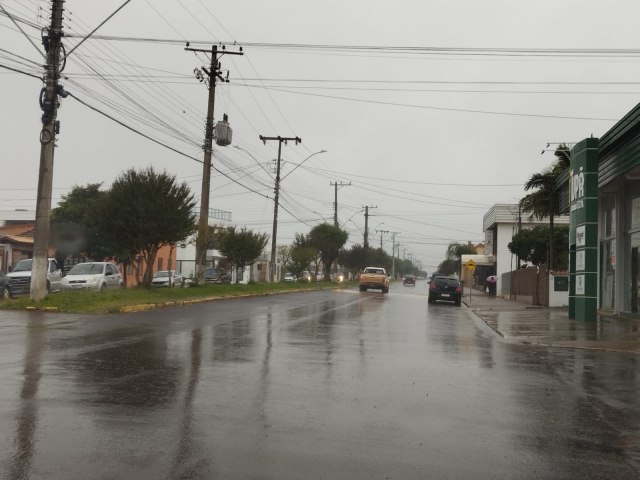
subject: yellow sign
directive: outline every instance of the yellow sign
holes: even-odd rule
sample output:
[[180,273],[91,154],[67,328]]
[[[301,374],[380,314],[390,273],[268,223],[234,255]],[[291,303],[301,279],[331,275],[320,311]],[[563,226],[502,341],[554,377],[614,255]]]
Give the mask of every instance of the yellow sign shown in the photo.
[[466,268],[469,270],[474,270],[476,266],[475,262],[471,259],[469,259],[465,264]]

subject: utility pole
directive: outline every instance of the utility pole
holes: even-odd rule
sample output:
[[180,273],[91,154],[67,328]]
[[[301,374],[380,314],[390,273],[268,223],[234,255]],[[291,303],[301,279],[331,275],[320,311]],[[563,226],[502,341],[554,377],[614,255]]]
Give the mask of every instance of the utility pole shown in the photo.
[[395,278],[395,259],[396,247],[395,238],[396,234],[398,234],[401,232],[390,232],[392,235],[392,278],[396,279]]
[[383,247],[383,234],[387,233],[391,233],[389,231],[383,230],[376,230],[376,233],[380,232],[380,248],[382,251]]
[[335,188],[334,214],[334,226],[339,227],[338,216],[338,188],[344,186],[351,186],[351,182],[347,183],[340,182],[336,181],[337,182],[330,182],[330,186],[334,186]]
[[[209,206],[211,171],[212,162],[214,123],[215,89],[217,81],[228,82],[228,73],[226,79],[222,75],[221,65],[218,59],[225,54],[232,55],[243,55],[242,46],[238,52],[227,51],[224,45],[220,52],[217,45],[212,46],[210,50],[190,48],[188,42],[184,50],[194,52],[209,53],[211,57],[209,69],[202,67],[193,71],[200,82],[207,81],[208,85],[208,102],[204,146],[203,175],[201,189],[201,199],[198,230],[196,241],[196,269],[195,274],[197,279],[202,279],[206,265],[207,235],[209,212]],[[221,143],[223,145],[231,143],[230,134],[227,142]]]
[[282,143],[287,144],[288,141],[294,141],[297,146],[302,140],[298,137],[265,137],[261,135],[259,137],[265,145],[267,141],[278,140],[278,153],[276,173],[275,186],[274,191],[275,195],[274,200],[274,215],[272,235],[272,242],[271,255],[269,267],[269,281],[274,282],[275,275],[276,255],[276,242],[277,232],[278,212],[279,200],[280,178],[281,156],[281,149]]
[[377,206],[362,206],[365,210],[365,220],[364,241],[364,248],[368,248],[369,247],[368,236],[369,232],[368,231],[368,226],[369,208],[377,208]]
[[38,185],[37,193],[32,272],[30,288],[30,296],[32,300],[43,300],[47,294],[48,249],[49,243],[51,204],[55,145],[56,135],[59,131],[59,122],[57,121],[58,95],[65,96],[67,95],[58,83],[60,71],[61,38],[63,37],[62,24],[64,0],[52,0],[52,9],[50,26],[43,38],[43,43],[46,54],[46,61],[44,77],[45,85],[40,92],[40,105],[43,112],[42,119],[43,126],[40,135],[41,148]]

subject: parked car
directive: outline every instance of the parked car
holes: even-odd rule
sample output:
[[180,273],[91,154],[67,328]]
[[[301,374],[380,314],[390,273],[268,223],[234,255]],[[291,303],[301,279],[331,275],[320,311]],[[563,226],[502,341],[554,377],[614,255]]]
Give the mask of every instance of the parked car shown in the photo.
[[81,290],[85,289],[100,290],[120,288],[124,288],[124,282],[116,265],[109,262],[86,262],[75,264],[61,282],[62,290]]
[[[32,264],[33,259],[23,259],[18,262],[10,273],[6,275],[9,279],[12,294],[26,294],[30,292]],[[55,292],[61,289],[62,272],[55,258],[49,258],[48,263],[46,287],[48,292]]]
[[416,284],[416,280],[415,276],[411,275],[405,275],[403,279],[403,285],[405,286],[409,285],[410,286],[414,286],[414,288]]
[[298,279],[299,281],[306,282],[311,282],[312,279],[311,272],[304,270]]
[[179,287],[183,287],[185,284],[185,280],[183,276],[175,271],[162,270],[155,273],[152,279],[151,284],[152,287],[165,287],[172,286]]
[[13,297],[13,296],[9,279],[4,273],[0,272],[0,299],[8,299]]
[[295,282],[295,277],[290,273],[286,273],[283,278],[283,281],[286,282]]
[[432,304],[439,300],[449,301],[454,302],[456,306],[461,306],[462,287],[458,279],[445,276],[434,276],[429,286],[428,303]]
[[204,276],[204,283],[210,283],[227,284],[231,282],[231,277],[228,273],[220,271],[215,268],[209,268],[205,269]]

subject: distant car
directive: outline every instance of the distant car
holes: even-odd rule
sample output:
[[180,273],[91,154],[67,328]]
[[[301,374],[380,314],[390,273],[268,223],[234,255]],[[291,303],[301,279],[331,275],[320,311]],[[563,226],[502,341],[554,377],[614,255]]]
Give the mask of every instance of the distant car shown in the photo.
[[296,279],[295,278],[291,273],[286,273],[283,278],[283,281],[286,282],[295,282]]
[[155,273],[152,279],[151,284],[152,287],[168,287],[170,284],[171,279],[171,285],[177,287],[183,287],[185,284],[185,280],[183,276],[175,271],[162,270]]
[[4,273],[0,272],[0,299],[8,299],[13,297],[13,295],[9,279]]
[[224,272],[222,272],[215,268],[209,268],[205,269],[204,276],[204,283],[210,283],[227,284],[231,282],[231,276]]
[[416,278],[412,275],[405,275],[403,279],[403,285],[405,286],[410,285],[408,286],[413,286],[415,287],[416,282]]
[[68,291],[71,290],[100,290],[124,288],[124,282],[116,265],[109,262],[85,262],[74,265],[61,282],[62,290]]
[[432,304],[439,300],[454,302],[456,306],[461,306],[462,291],[462,287],[458,279],[445,276],[434,276],[429,286],[428,303]]

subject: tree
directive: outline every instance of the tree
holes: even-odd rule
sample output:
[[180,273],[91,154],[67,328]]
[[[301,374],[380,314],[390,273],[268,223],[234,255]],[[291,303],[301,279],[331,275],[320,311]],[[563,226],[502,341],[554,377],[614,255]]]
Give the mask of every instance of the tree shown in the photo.
[[132,169],[121,174],[116,180],[100,205],[97,226],[100,233],[115,253],[133,258],[140,255],[144,258],[145,266],[142,285],[150,286],[156,257],[159,249],[165,245],[170,245],[183,241],[195,231],[194,199],[187,184],[176,184],[176,177],[165,172],[158,173],[151,167],[138,171]]
[[348,238],[348,233],[338,227],[328,223],[323,223],[313,228],[309,234],[309,241],[312,246],[316,248],[319,253],[321,259],[324,266],[325,275],[324,276],[325,280],[330,280],[330,270],[333,263],[337,258],[340,250],[344,245]]
[[521,199],[519,204],[522,211],[530,214],[530,218],[536,218],[541,221],[544,217],[549,217],[549,258],[547,263],[553,268],[555,264],[554,256],[555,236],[555,232],[554,217],[560,214],[560,203],[559,193],[556,187],[556,183],[559,177],[569,168],[570,162],[570,151],[567,145],[561,143],[556,149],[555,153],[556,159],[552,167],[540,173],[533,174],[525,184],[525,191],[534,190]]
[[297,278],[301,277],[303,272],[309,269],[309,264],[313,261],[317,254],[317,250],[309,243],[308,235],[296,232],[295,239],[290,249],[291,261],[289,268],[290,272]]
[[[512,240],[508,245],[509,250],[520,258],[535,265],[546,264],[548,255],[549,226],[544,225],[540,225],[529,229],[521,230],[518,234],[514,235]],[[568,240],[569,230],[567,226],[556,227],[555,238],[556,263],[553,268],[560,270],[566,270],[568,267]]]
[[264,233],[256,233],[243,227],[239,231],[234,227],[229,227],[221,232],[219,249],[222,255],[233,264],[235,268],[243,270],[247,265],[251,265],[259,258],[268,242],[269,236]]
[[97,215],[96,208],[107,193],[101,190],[101,182],[84,186],[74,186],[68,194],[64,195],[56,208],[52,209],[51,216],[51,227],[52,245],[56,250],[56,257],[62,262],[67,256],[82,257],[94,260],[101,260],[113,253],[97,230],[96,221]]

